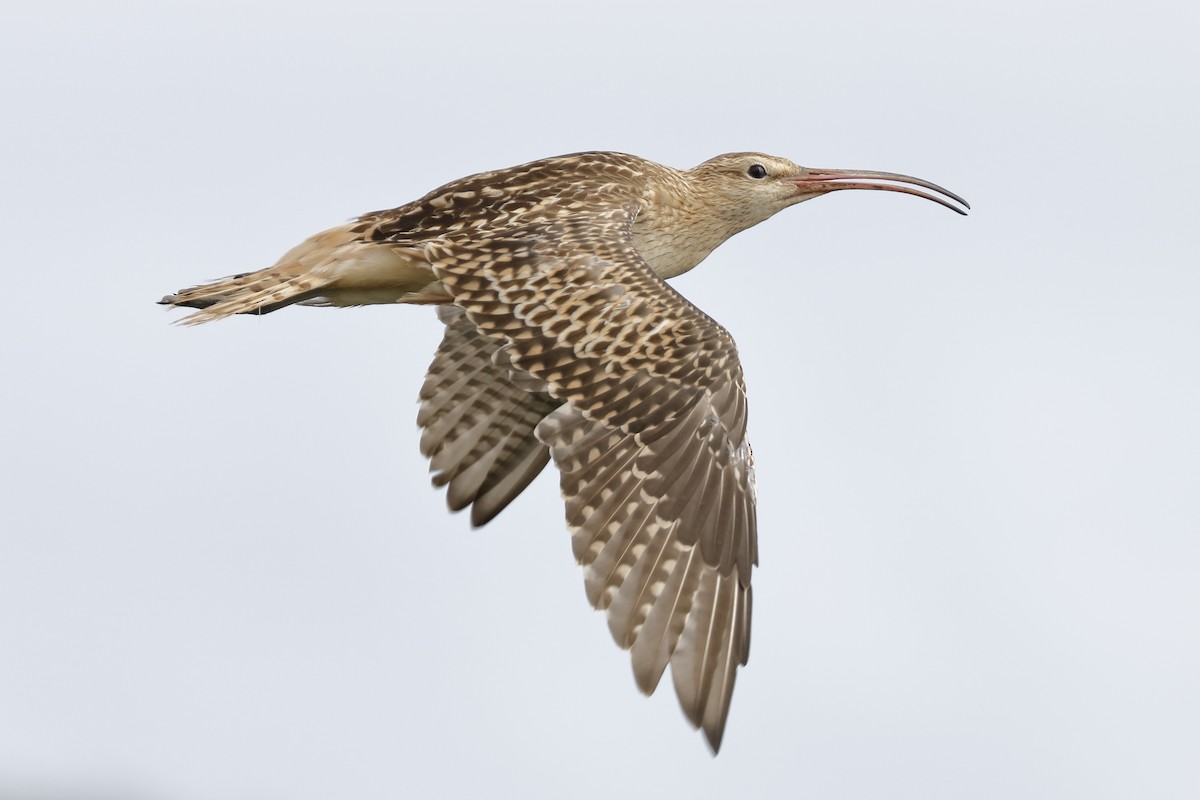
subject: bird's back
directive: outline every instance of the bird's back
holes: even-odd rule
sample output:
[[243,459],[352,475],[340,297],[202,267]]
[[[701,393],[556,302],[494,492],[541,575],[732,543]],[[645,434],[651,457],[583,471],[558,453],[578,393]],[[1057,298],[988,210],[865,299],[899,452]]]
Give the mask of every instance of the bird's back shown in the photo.
[[597,214],[642,203],[648,182],[668,168],[635,156],[614,152],[586,152],[543,159],[505,169],[474,174],[446,184],[401,207],[362,214],[350,229],[366,241],[414,244],[446,237],[461,239],[485,231],[494,236],[503,231],[552,222],[566,217]]

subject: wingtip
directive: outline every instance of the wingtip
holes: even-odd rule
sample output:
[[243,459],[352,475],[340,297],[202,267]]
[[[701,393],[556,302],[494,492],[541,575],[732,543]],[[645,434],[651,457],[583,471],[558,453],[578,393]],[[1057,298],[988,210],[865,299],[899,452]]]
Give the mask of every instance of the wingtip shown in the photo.
[[704,733],[705,739],[711,750],[711,755],[715,758],[719,753],[721,747],[723,736],[723,725],[715,730],[711,730],[707,727],[704,728]]

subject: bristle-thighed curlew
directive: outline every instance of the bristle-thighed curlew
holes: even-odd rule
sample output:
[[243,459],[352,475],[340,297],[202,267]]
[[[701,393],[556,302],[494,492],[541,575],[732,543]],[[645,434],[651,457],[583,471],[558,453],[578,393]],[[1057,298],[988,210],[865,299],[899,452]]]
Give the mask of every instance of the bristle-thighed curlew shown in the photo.
[[181,321],[192,325],[236,314],[264,314],[289,305],[437,304],[446,329],[420,394],[421,447],[454,509],[470,507],[474,525],[486,524],[522,491],[552,457],[558,468],[575,555],[583,567],[588,600],[606,613],[616,643],[630,650],[637,685],[653,693],[668,665],[684,714],[719,750],[738,666],[748,663],[752,568],[757,562],[754,465],[746,433],[747,403],[741,368],[731,335],[666,284],[664,280],[690,270],[728,238],[797,203],[841,189],[870,189],[913,194],[965,214],[966,201],[930,182],[892,173],[804,168],[780,158],[750,152],[721,155],[690,170],[679,170],[621,153],[593,152],[552,158],[462,178],[397,209],[374,212],[310,238],[266,269],[179,291],[159,302],[198,310]]

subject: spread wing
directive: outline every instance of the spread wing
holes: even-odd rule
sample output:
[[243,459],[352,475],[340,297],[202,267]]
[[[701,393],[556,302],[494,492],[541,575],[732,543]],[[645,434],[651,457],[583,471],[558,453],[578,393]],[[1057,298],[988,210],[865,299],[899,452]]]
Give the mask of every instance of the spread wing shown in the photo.
[[746,663],[749,650],[752,565],[757,561],[753,461],[746,435],[746,395],[734,342],[727,332],[657,277],[631,245],[632,210],[623,209],[605,214],[569,217],[481,236],[441,239],[425,246],[436,275],[479,332],[498,345],[495,364],[561,403],[535,429],[558,465],[575,555],[584,567],[587,595],[596,608],[606,609],[611,632],[619,645],[630,650],[638,686],[650,694],[656,687],[668,663],[682,708],[692,724],[702,727],[714,751],[719,748],[738,666]]
[[431,459],[434,486],[447,486],[447,502],[452,510],[460,510],[470,505],[472,525],[483,526],[502,510],[540,473],[550,458],[548,448],[534,436],[535,427],[561,403],[543,392],[523,390],[510,379],[508,371],[492,363],[499,344],[479,331],[457,306],[440,306],[438,312],[446,328],[421,390],[418,423],[422,427],[421,452]]

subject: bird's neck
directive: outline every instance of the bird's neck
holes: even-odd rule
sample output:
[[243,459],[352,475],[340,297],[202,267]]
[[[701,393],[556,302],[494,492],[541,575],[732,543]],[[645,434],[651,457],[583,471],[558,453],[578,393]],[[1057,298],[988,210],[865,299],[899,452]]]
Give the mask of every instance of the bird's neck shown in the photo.
[[642,210],[634,224],[633,233],[634,246],[654,271],[662,278],[672,278],[693,269],[716,248],[740,229],[716,213],[719,209],[694,190],[685,173],[673,171],[673,175],[655,182],[655,187],[647,191]]

